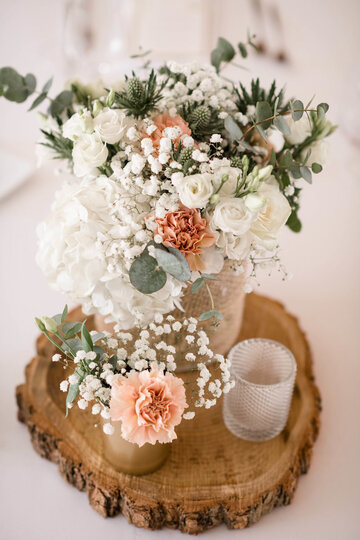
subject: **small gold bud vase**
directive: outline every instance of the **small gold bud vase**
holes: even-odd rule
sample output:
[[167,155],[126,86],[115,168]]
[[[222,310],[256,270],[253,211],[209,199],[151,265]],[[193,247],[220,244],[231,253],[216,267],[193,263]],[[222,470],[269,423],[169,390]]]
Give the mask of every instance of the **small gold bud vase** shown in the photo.
[[[168,457],[170,453],[170,443],[155,443],[154,445],[147,443],[140,447],[137,444],[126,441],[121,434],[121,421],[112,422],[115,432],[111,435],[103,433],[104,442],[103,447],[103,456],[117,471],[138,476],[148,474],[155,471],[161,467]],[[107,420],[103,423],[109,422]]]

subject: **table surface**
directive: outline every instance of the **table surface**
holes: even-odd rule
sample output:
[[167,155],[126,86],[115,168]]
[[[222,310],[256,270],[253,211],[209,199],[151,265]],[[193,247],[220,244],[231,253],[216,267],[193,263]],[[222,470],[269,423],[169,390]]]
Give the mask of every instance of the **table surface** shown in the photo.
[[[359,242],[360,172],[358,168],[359,149],[348,139],[343,117],[350,108],[349,100],[354,100],[352,88],[360,81],[358,58],[360,40],[357,25],[360,13],[358,0],[337,1],[321,0],[317,2],[288,0],[282,11],[292,62],[284,66],[262,58],[249,58],[250,73],[269,81],[272,76],[287,84],[288,92],[306,100],[315,90],[318,101],[329,101],[331,108],[330,118],[340,126],[332,138],[332,152],[326,170],[303,190],[301,216],[304,226],[300,236],[285,230],[281,240],[283,261],[294,276],[292,280],[284,283],[278,275],[263,278],[259,291],[283,302],[289,310],[298,316],[312,346],[316,378],[323,397],[322,426],[309,473],[301,478],[292,506],[277,509],[251,528],[241,531],[229,531],[223,525],[203,534],[202,538],[228,538],[280,540],[304,539],[315,540],[354,540],[360,537],[358,502],[360,494],[360,432],[358,423],[360,370],[359,353],[360,288],[359,278],[360,262]],[[59,311],[65,298],[50,289],[35,262],[37,223],[46,215],[61,178],[56,177],[51,166],[34,171],[26,183],[0,202],[0,251],[2,374],[0,378],[0,415],[2,427],[0,437],[0,536],[5,540],[40,540],[76,537],[94,540],[102,535],[109,539],[181,538],[178,531],[162,530],[155,533],[134,528],[121,516],[105,521],[89,507],[86,495],[78,492],[61,478],[53,464],[41,459],[32,449],[27,431],[17,420],[13,388],[24,380],[23,369],[34,352],[35,327],[32,317]],[[61,65],[61,1],[2,0],[0,10],[0,65],[12,65],[22,71],[34,71],[45,81],[46,75],[56,73],[59,86],[63,76]],[[16,152],[22,158],[32,159],[37,130],[36,114],[26,114],[26,107],[0,101],[0,147]],[[223,4],[222,18],[216,20],[215,34],[237,36],[232,24],[231,9],[245,10],[245,3],[226,0]],[[241,70],[241,77],[245,79],[250,74]],[[351,104],[359,111],[359,101]]]

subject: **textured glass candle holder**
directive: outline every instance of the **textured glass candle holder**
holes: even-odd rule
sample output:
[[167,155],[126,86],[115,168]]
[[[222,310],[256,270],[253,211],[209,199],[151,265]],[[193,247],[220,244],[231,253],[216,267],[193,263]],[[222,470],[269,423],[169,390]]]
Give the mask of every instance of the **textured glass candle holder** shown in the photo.
[[296,361],[292,353],[283,345],[275,341],[261,338],[253,338],[239,343],[232,348],[229,354],[232,363],[231,370],[232,376],[236,382],[235,386],[229,393],[224,395],[223,410],[223,416],[226,427],[237,437],[251,441],[263,441],[273,438],[283,430],[287,421],[297,369]]

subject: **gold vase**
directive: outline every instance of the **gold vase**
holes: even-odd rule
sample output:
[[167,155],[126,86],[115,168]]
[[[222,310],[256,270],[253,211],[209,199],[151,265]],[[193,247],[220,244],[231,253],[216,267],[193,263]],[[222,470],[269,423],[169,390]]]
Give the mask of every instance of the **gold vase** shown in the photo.
[[[111,422],[115,429],[114,433],[110,435],[103,433],[104,440],[103,449],[103,456],[117,471],[138,476],[153,472],[161,467],[168,457],[170,453],[171,447],[170,443],[163,444],[159,443],[151,444],[146,442],[141,448],[136,444],[126,441],[121,434],[121,421]],[[109,422],[106,419],[103,423]]]

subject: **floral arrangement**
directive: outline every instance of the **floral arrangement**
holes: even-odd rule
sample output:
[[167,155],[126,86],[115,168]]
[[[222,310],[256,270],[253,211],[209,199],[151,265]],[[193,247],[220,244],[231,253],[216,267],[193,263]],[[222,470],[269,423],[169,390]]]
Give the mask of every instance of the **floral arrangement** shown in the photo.
[[[194,407],[211,408],[222,394],[230,391],[234,384],[230,377],[230,362],[221,355],[215,353],[208,347],[209,339],[205,331],[198,328],[198,322],[194,317],[177,321],[171,314],[165,318],[158,314],[155,321],[141,331],[137,340],[131,333],[121,332],[114,337],[109,333],[89,332],[84,322],[66,321],[68,309],[66,305],[61,314],[36,320],[39,330],[61,351],[52,356],[53,362],[61,362],[70,373],[60,384],[60,390],[67,392],[66,403],[66,415],[76,401],[79,409],[87,409],[92,402],[91,412],[107,420],[102,427],[105,433],[111,435],[114,431],[113,421],[121,421],[122,438],[138,445],[170,442],[176,438],[175,428],[183,419],[193,419],[195,411],[184,412],[188,407],[184,383],[180,377],[173,374],[176,368],[175,357],[176,348],[165,341],[164,336],[181,332],[188,345],[185,361],[191,363],[198,378],[189,383]],[[206,365],[212,360],[211,371]]]
[[[211,282],[218,279],[226,260],[230,261],[232,272],[255,276],[257,267],[262,264],[279,266],[278,235],[284,224],[297,233],[302,228],[298,215],[303,180],[312,183],[312,175],[321,172],[327,153],[327,138],[335,128],[325,117],[329,107],[326,103],[304,105],[299,99],[285,100],[283,89],[277,90],[275,80],[268,90],[261,86],[259,79],[253,80],[249,89],[222,76],[222,69],[235,58],[236,50],[227,40],[220,38],[211,56],[211,65],[167,63],[156,71],[143,67],[140,76],[135,73],[109,88],[101,82],[87,86],[75,80],[55,98],[49,98],[51,79],[38,92],[36,77],[31,74],[23,76],[10,67],[0,68],[0,95],[9,100],[21,103],[37,92],[30,110],[49,100],[49,106],[42,118],[42,138],[38,144],[39,157],[56,159],[73,174],[72,180],[64,182],[57,193],[49,216],[38,228],[39,245],[37,260],[50,285],[80,303],[85,314],[99,314],[114,325],[114,335],[89,333],[83,323],[66,322],[66,313],[37,321],[39,328],[62,352],[54,358],[73,371],[60,385],[67,393],[67,409],[78,399],[78,406],[85,409],[93,400],[92,413],[122,421],[123,437],[138,444],[171,441],[175,436],[174,427],[184,418],[192,418],[193,412],[184,413],[187,406],[183,381],[175,375],[175,347],[168,339],[182,327],[182,341],[196,350],[187,352],[186,358],[199,368],[196,406],[211,407],[218,396],[231,389],[228,361],[208,348],[209,340],[204,330],[197,330],[197,320],[188,312],[183,320],[175,320],[169,313],[182,307],[182,299],[188,287],[194,295],[204,286],[210,297],[209,308],[197,318],[217,326],[223,318],[211,295]],[[206,365],[209,361],[218,363],[222,375],[214,380]],[[238,54],[245,58],[251,37],[238,45]],[[123,331],[138,327],[140,337],[131,342],[132,335]],[[110,434],[112,428],[109,422],[103,429]],[[245,292],[252,290],[248,282],[244,287]]]

